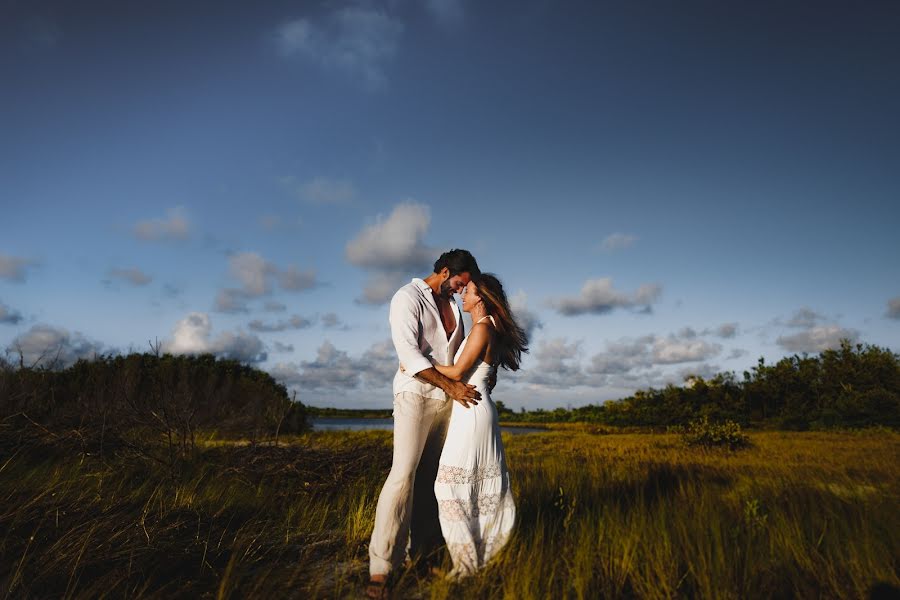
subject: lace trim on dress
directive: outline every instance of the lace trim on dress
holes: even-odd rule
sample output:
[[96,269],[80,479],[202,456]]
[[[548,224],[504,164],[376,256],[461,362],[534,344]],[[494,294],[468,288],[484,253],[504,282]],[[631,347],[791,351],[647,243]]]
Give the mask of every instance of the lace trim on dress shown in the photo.
[[487,494],[479,496],[474,504],[469,500],[451,499],[439,500],[438,505],[440,518],[449,521],[465,521],[476,519],[482,515],[489,515],[514,506],[510,492],[506,491],[498,494]]
[[462,574],[469,574],[492,557],[508,541],[512,531],[504,531],[478,542],[456,543],[449,543],[447,546],[457,570]]
[[485,465],[479,465],[472,469],[441,464],[439,467],[436,479],[436,483],[460,484],[471,484],[489,478],[501,476],[501,465],[498,463],[490,463]]

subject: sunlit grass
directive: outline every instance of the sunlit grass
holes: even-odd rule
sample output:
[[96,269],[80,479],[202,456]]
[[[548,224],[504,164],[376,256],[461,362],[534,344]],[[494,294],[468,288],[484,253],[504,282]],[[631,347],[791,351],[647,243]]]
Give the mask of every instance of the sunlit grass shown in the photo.
[[[477,576],[461,582],[419,578],[409,570],[401,573],[397,597],[443,598],[750,597],[864,597],[877,581],[899,586],[900,435],[885,430],[860,433],[751,433],[752,448],[736,451],[685,448],[676,435],[591,433],[589,428],[570,427],[538,434],[504,435],[519,516],[514,536],[493,563]],[[377,496],[391,463],[391,432],[331,432],[289,436],[276,447],[254,446],[208,434],[199,439],[197,453],[174,472],[137,458],[88,456],[35,447],[0,458],[0,577],[10,597],[358,597],[367,573],[367,548]]]

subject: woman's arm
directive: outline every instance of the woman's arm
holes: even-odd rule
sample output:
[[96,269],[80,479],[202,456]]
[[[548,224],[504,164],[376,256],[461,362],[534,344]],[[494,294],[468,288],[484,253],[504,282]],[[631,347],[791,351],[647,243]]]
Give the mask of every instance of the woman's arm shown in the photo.
[[466,343],[466,345],[458,361],[453,365],[446,366],[442,365],[435,365],[434,368],[447,377],[453,380],[460,380],[465,373],[469,371],[476,361],[480,361],[484,355],[485,351],[493,333],[493,329],[488,325],[484,323],[480,323],[473,326]]

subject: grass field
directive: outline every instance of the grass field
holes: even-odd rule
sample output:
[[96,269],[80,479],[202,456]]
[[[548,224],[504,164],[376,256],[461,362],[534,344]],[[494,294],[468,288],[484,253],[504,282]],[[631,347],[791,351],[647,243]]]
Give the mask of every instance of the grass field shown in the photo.
[[[516,534],[494,563],[478,576],[459,583],[402,573],[396,592],[397,598],[659,598],[868,597],[878,582],[900,588],[900,434],[882,430],[852,433],[750,433],[753,447],[735,452],[686,448],[671,434],[610,434],[570,427],[536,434],[505,436],[518,513]],[[215,439],[202,439],[195,455],[173,471],[140,457],[83,455],[60,446],[4,446],[0,467],[0,580],[4,597],[67,598],[309,598],[359,598],[367,573],[367,548],[377,494],[390,466],[391,432],[315,432],[281,441],[279,447],[256,446]]]

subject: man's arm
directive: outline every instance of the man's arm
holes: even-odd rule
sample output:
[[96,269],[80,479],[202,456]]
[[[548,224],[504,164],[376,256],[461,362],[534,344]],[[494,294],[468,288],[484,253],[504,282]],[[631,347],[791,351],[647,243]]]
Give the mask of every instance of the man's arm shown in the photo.
[[481,395],[473,386],[453,381],[437,372],[433,367],[431,360],[422,354],[418,342],[419,322],[420,316],[416,303],[404,293],[396,293],[391,301],[389,318],[393,342],[401,364],[406,373],[428,383],[439,387],[452,398],[467,407],[469,402],[476,404]]
[[468,409],[469,404],[476,405],[481,398],[480,392],[472,385],[450,379],[443,375],[433,367],[416,373],[415,377],[433,385],[437,386],[444,390],[451,398],[459,402]]

